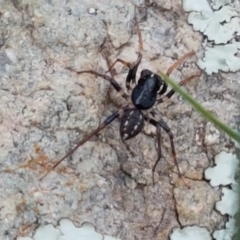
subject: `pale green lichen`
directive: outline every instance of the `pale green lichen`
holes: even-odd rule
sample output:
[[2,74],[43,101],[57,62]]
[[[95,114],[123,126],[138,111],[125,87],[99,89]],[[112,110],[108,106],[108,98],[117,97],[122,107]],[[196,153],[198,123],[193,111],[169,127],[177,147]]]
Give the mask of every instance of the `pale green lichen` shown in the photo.
[[[203,45],[206,50],[204,59],[197,62],[198,66],[209,74],[216,73],[220,70],[226,72],[230,71],[234,72],[240,70],[240,58],[235,56],[237,54],[239,47],[239,43],[235,41],[235,37],[240,35],[240,15],[237,10],[229,0],[215,0],[211,7],[207,0],[195,1],[187,0],[183,0],[183,7],[185,11],[190,12],[188,18],[188,23],[193,25],[194,30],[202,32],[207,38],[208,42]],[[217,46],[216,44],[227,44]]]
[[236,226],[235,228],[236,220],[233,218],[229,218],[229,220],[226,224],[225,229],[217,230],[213,233],[213,235],[214,239],[221,240],[232,240],[232,238],[236,232]]
[[170,236],[170,240],[206,240],[211,240],[211,238],[210,234],[206,228],[202,228],[197,226],[193,226],[189,227],[185,227],[182,229],[174,229],[173,233]]
[[223,188],[222,191],[223,195],[224,194],[221,199],[221,201],[217,202],[216,205],[216,209],[223,215],[227,214],[233,217],[237,213],[238,209],[238,192],[233,189]]
[[239,161],[236,155],[231,153],[222,152],[215,156],[215,160],[216,166],[205,170],[205,178],[210,180],[210,185],[216,187],[222,185],[230,185],[231,188],[227,188],[225,187],[221,189],[223,194],[220,201],[217,202],[215,208],[223,215],[228,215],[229,219],[226,225],[225,229],[218,230],[214,231],[213,235],[214,239],[219,240],[231,240],[236,231],[235,221],[234,217],[238,210],[238,192],[239,186],[235,179],[236,174],[239,168]]
[[77,228],[73,223],[73,222],[68,219],[62,219],[59,224],[59,226],[55,227],[51,224],[46,225],[38,227],[33,237],[34,238],[26,237],[18,237],[17,240],[91,240],[117,240],[117,239],[110,236],[104,236],[100,233],[96,232],[94,226],[90,223],[84,223],[81,227]]
[[215,73],[217,73],[220,69],[225,72],[229,72],[230,71],[234,72],[239,70],[240,68],[240,58],[236,57],[235,54],[237,54],[238,50],[236,45],[234,44],[229,44],[225,45],[221,45],[212,47],[206,47],[205,57],[201,60],[200,58],[197,62],[197,63],[200,68],[205,70],[208,74]]
[[236,184],[235,178],[234,178],[238,168],[239,162],[236,155],[231,153],[227,153],[223,151],[224,152],[222,152],[215,156],[215,162],[216,166],[212,167],[209,168],[205,170],[205,178],[210,181],[210,185],[214,187],[221,185],[222,185]]

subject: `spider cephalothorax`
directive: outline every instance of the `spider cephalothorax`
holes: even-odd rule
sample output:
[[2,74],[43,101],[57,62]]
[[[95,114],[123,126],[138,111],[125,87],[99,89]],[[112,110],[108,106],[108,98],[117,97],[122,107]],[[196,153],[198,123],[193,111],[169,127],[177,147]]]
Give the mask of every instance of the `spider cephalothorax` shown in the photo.
[[146,70],[142,70],[140,77],[140,78],[137,84],[134,88],[132,92],[131,98],[132,102],[138,109],[145,110],[150,109],[155,104],[160,87],[163,83],[163,82],[162,78],[158,75],[153,73],[149,70],[145,69]]
[[121,116],[120,125],[120,135],[122,140],[126,140],[130,139],[134,137],[141,132],[144,126],[144,115],[141,110],[147,110],[153,107],[156,101],[159,89],[163,83],[163,81],[161,77],[153,73],[150,70],[146,69],[141,71],[140,79],[138,81],[135,87],[133,88],[131,96],[131,100],[135,108],[125,110]]
[[[67,69],[79,74],[88,73],[104,79],[109,82],[116,91],[129,102],[131,100],[131,104],[125,106],[108,117],[98,128],[94,130],[83,139],[71,150],[62,158],[54,164],[52,168],[41,178],[41,180],[53,169],[57,167],[60,163],[74,152],[77,148],[83,144],[118,117],[120,118],[120,135],[123,141],[134,137],[142,131],[145,120],[156,127],[157,131],[157,143],[158,157],[153,168],[153,174],[157,164],[161,157],[161,129],[162,127],[169,136],[171,144],[173,158],[178,171],[179,176],[181,176],[176,159],[176,154],[173,141],[173,135],[167,124],[162,119],[158,120],[154,119],[154,114],[150,110],[150,116],[144,111],[150,109],[156,104],[163,102],[163,97],[170,98],[176,91],[170,90],[166,95],[167,85],[160,76],[147,69],[142,70],[138,82],[136,83],[136,76],[137,70],[142,58],[142,54],[140,52],[135,63],[130,63],[118,58],[111,66],[109,72],[118,61],[130,69],[126,78],[126,87],[129,92],[131,84],[137,84],[135,86],[132,91],[131,98],[123,90],[113,77],[108,75],[102,74],[92,70],[84,71],[77,71],[69,67]],[[180,64],[188,57],[193,55],[195,52],[190,52],[181,58],[172,66],[167,71],[166,75],[168,75]],[[199,74],[188,77],[179,83],[180,86],[185,85],[190,79],[200,76]],[[140,34],[138,30],[140,50],[143,50]]]

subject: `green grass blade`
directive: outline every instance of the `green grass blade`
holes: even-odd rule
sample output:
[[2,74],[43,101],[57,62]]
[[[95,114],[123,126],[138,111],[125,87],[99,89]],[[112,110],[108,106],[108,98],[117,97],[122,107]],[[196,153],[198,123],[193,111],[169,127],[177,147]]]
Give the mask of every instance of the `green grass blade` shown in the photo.
[[216,127],[224,132],[230,137],[239,143],[240,143],[240,136],[237,132],[230,128],[219,120],[208,111],[202,106],[192,97],[188,94],[177,84],[173,81],[167,76],[161,72],[160,73],[160,74],[166,83],[168,83],[172,88],[186,99],[193,107],[205,117],[208,121],[213,123]]

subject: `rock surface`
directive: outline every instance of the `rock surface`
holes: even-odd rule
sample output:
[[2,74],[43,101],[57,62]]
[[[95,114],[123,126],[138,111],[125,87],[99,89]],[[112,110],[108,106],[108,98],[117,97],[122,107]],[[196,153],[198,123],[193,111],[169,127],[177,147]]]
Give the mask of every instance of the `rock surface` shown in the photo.
[[[0,150],[0,238],[4,240],[13,239],[17,236],[32,236],[36,227],[40,224],[55,224],[62,218],[69,218],[79,227],[83,222],[91,222],[100,233],[124,239],[167,239],[173,228],[196,224],[211,231],[219,226],[222,216],[213,209],[214,201],[218,201],[221,193],[211,187],[203,180],[203,170],[211,165],[213,156],[223,150],[229,152],[233,151],[234,145],[227,137],[205,121],[192,107],[176,94],[171,100],[157,107],[157,112],[167,122],[173,133],[180,169],[191,188],[190,190],[177,178],[176,169],[173,165],[169,137],[162,130],[163,140],[162,149],[164,157],[157,166],[155,176],[156,184],[152,185],[152,170],[157,154],[155,146],[155,128],[146,124],[144,132],[128,142],[128,147],[121,142],[119,134],[119,121],[117,120],[80,148],[42,181],[38,179],[80,139],[95,128],[110,114],[121,107],[124,101],[105,80],[86,74],[79,75],[66,69],[66,67],[82,70],[92,69],[104,73],[117,57],[133,63],[137,58],[139,47],[135,23],[136,16],[142,35],[144,45],[143,58],[138,73],[143,69],[147,68],[155,72],[159,70],[165,71],[181,56],[193,50],[201,54],[202,35],[194,31],[186,22],[187,15],[182,10],[180,0],[156,1],[131,1],[103,0],[98,2],[86,0],[58,1],[13,1],[1,0],[0,5],[0,86],[1,96],[0,107],[1,131]],[[238,116],[236,96],[240,77],[239,73],[221,73],[211,76],[203,75],[198,79],[194,79],[186,87],[188,92],[223,121],[234,127]],[[178,82],[188,76],[200,72],[195,64],[197,57],[192,57],[174,71],[170,77]],[[115,67],[116,79],[123,88],[128,69],[119,63]],[[188,208],[191,201],[192,211]],[[208,201],[204,197],[208,192]]]

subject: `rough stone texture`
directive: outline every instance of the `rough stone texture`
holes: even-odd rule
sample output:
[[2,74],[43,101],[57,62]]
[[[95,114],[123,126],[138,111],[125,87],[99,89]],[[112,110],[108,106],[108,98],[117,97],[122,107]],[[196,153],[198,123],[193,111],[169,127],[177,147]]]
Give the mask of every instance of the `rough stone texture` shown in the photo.
[[[162,149],[165,159],[158,164],[155,175],[156,185],[152,185],[152,170],[157,154],[155,148],[154,127],[146,126],[144,133],[129,141],[129,149],[120,141],[118,120],[80,148],[40,183],[39,179],[54,162],[68,151],[72,145],[93,129],[124,102],[109,85],[106,81],[86,74],[78,75],[64,68],[69,66],[79,70],[93,69],[104,72],[117,57],[132,62],[136,61],[138,50],[138,40],[134,19],[135,13],[133,4],[129,1],[104,0],[96,2],[87,0],[77,1],[15,1],[0,0],[0,85],[1,97],[0,106],[1,132],[0,183],[0,239],[13,239],[17,236],[31,235],[38,224],[51,223],[56,224],[63,216],[72,219],[77,226],[87,221],[94,224],[99,232],[124,239],[166,239],[174,227],[196,224],[208,227],[210,231],[218,226],[222,218],[214,209],[214,201],[219,200],[219,192],[215,189],[211,189],[203,179],[203,170],[211,164],[213,156],[221,151],[233,151],[234,146],[231,141],[195,112],[190,105],[177,95],[157,108],[159,113],[172,129],[180,168],[191,188],[190,190],[177,179],[176,169],[172,170],[172,161],[169,137],[163,131],[163,140]],[[144,56],[139,70],[148,68],[156,72],[160,69],[165,71],[180,57],[193,49],[201,55],[202,36],[186,24],[186,16],[182,10],[180,0],[168,1],[140,1],[134,0],[137,6],[136,13],[144,43]],[[221,73],[213,76],[204,76],[191,82],[185,87],[193,96],[223,121],[234,127],[238,116],[236,96],[240,77],[239,73]],[[193,57],[173,72],[172,77],[176,82],[185,77],[199,72],[195,65],[197,57]],[[117,81],[123,86],[128,69],[118,64],[115,68]],[[208,201],[203,197],[208,195]],[[192,209],[188,209],[191,202]]]
[[[215,205],[216,201],[218,201],[219,197],[217,193],[217,189],[212,189],[206,182],[202,182],[194,181],[191,185],[191,189],[187,190],[180,187],[174,189],[174,196],[176,200],[177,204],[177,209],[179,216],[179,220],[182,226],[195,225],[202,227],[206,227],[211,233],[215,229],[217,220],[219,222],[219,217],[218,212],[212,211]],[[189,196],[186,198],[186,194]]]

